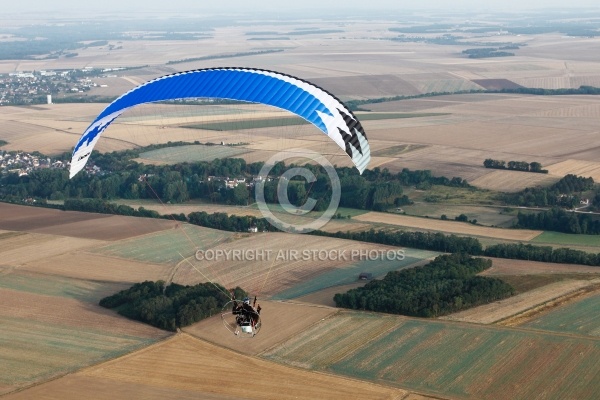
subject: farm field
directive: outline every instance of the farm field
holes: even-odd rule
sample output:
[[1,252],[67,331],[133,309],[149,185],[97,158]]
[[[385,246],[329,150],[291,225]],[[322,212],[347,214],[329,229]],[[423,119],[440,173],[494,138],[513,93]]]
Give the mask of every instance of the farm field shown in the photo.
[[531,240],[534,243],[555,245],[559,245],[565,247],[577,246],[598,247],[600,246],[600,235],[589,235],[577,234],[577,235],[558,232],[547,231]]
[[17,265],[63,254],[82,249],[91,248],[104,242],[88,239],[79,239],[71,237],[52,235],[48,235],[33,233],[13,232],[15,233],[0,235],[0,251],[2,255],[1,263],[7,265]]
[[114,241],[177,227],[175,222],[167,220],[151,219],[71,211],[62,211],[53,209],[0,203],[0,229],[31,232],[48,235],[62,236],[82,239],[105,240],[110,240]]
[[[349,283],[363,269],[383,275],[389,268],[408,267],[435,254],[407,249],[406,263],[335,260],[276,258],[280,250],[388,250],[386,246],[287,234],[236,234],[211,230],[173,221],[57,211],[0,204],[0,394],[36,383],[33,387],[7,395],[6,399],[99,399],[166,398],[229,400],[236,398],[373,399],[418,400],[430,397],[472,400],[596,398],[600,388],[600,321],[595,316],[600,305],[597,293],[584,293],[598,278],[598,267],[497,259],[485,274],[520,283],[519,289],[534,289],[487,310],[473,310],[472,322],[415,319],[381,314],[342,311],[329,307],[332,288],[339,291],[362,283]],[[173,72],[226,65],[245,65],[279,71],[314,82],[343,100],[478,89],[495,84],[548,88],[600,86],[598,38],[569,37],[561,33],[516,35],[460,31],[466,41],[451,45],[403,42],[393,29],[408,22],[356,18],[334,22],[333,32],[310,33],[310,29],[325,29],[332,21],[277,21],[260,19],[232,27],[222,20],[199,40],[164,40],[140,38],[108,41],[115,51],[105,45],[80,48],[73,57],[35,57],[25,60],[0,60],[0,73],[83,68],[128,68],[94,81],[106,87],[95,87],[85,95],[117,96],[146,81]],[[371,144],[373,158],[370,166],[397,172],[404,168],[432,170],[434,175],[458,176],[483,189],[515,191],[527,186],[548,185],[570,172],[600,180],[599,137],[600,96],[546,96],[470,93],[360,105],[372,112],[359,112]],[[213,156],[236,155],[249,162],[263,161],[282,149],[297,147],[319,151],[339,166],[350,166],[342,150],[309,125],[289,125],[296,136],[282,138],[282,130],[270,123],[284,113],[248,105],[171,107],[161,104],[121,116],[105,133],[95,150],[107,152],[172,141],[247,143]],[[175,336],[123,318],[96,305],[99,298],[146,279],[192,284],[208,277],[218,277],[225,286],[240,284],[258,293],[264,309],[264,330],[249,344],[227,338],[218,317],[193,325]],[[0,107],[0,139],[9,142],[1,149],[35,151],[51,155],[71,150],[77,138],[106,104],[82,103]],[[330,232],[373,228],[424,230],[478,236],[483,242],[522,241],[599,251],[598,237],[500,229],[439,220],[350,210],[352,220],[333,220],[323,228]],[[435,188],[424,195],[445,197],[451,205],[416,204],[413,209],[432,217],[462,213],[487,225],[508,226],[514,216],[463,204],[490,204],[485,191],[466,192],[456,188]],[[581,296],[508,327],[488,323],[557,295],[581,292]],[[461,51],[479,41],[519,44],[515,57],[470,60]],[[547,175],[492,171],[481,166],[485,158],[539,162],[551,172]],[[206,250],[270,251],[270,259],[196,261],[193,256],[196,246]],[[168,205],[168,212],[208,211],[261,216],[255,206],[243,207]],[[143,162],[158,164],[198,157],[187,148],[152,151]],[[3,17],[3,26],[16,30],[37,17],[30,13],[27,19]],[[232,57],[233,53],[279,49],[277,53]],[[302,222],[311,217],[290,216],[288,221]],[[182,15],[172,12],[161,15],[160,19]],[[436,15],[425,15],[422,21],[433,21]],[[154,209],[165,214],[165,207],[156,204]],[[170,63],[192,57],[205,59]],[[205,129],[191,129],[189,121]],[[512,17],[500,16],[500,25]]]
[[218,146],[190,145],[182,146],[172,147],[148,151],[140,154],[138,162],[144,163],[147,160],[154,162],[161,162],[167,164],[174,164],[186,162],[192,162],[211,161],[217,158],[222,158],[237,157],[248,151],[240,147]]
[[[323,287],[318,281],[319,277],[330,273],[332,277],[327,285],[335,284],[339,280],[356,279],[358,272],[356,265],[362,262],[362,269],[377,269],[388,250],[394,251],[398,248],[333,238],[283,233],[258,233],[216,245],[202,255],[200,262],[191,258],[189,263],[181,263],[174,273],[173,281],[182,284],[197,284],[205,275],[229,289],[238,285],[253,293],[260,293],[263,299],[307,282],[313,282],[299,291],[317,290]],[[369,251],[374,253],[373,260],[368,257]]]
[[[418,391],[461,399],[532,399],[542,393],[549,398],[592,398],[598,389],[598,382],[593,377],[597,375],[599,366],[596,361],[600,350],[600,341],[592,338],[526,331],[518,329],[489,327],[438,321],[418,320],[394,316],[352,312],[339,312],[262,355],[266,359],[314,370],[332,372],[358,379],[365,379]],[[355,329],[344,329],[350,325]],[[365,342],[364,337],[372,338]]]
[[426,230],[441,231],[448,233],[489,237],[500,239],[515,240],[522,240],[527,241],[532,239],[542,233],[541,231],[527,230],[517,230],[487,227],[479,226],[467,223],[452,221],[435,220],[431,219],[386,213],[374,212],[371,212],[358,216],[352,219],[364,222],[393,225]]
[[600,162],[569,159],[558,163],[547,166],[549,173],[558,176],[564,176],[568,174],[573,174],[586,177],[592,177],[596,183],[600,180]]
[[566,274],[596,274],[600,273],[599,267],[570,264],[549,263],[521,260],[517,260],[497,258],[492,258],[492,267],[481,273],[481,275],[501,277],[504,275],[513,275]]
[[55,256],[36,259],[19,265],[19,269],[32,272],[88,280],[93,280],[109,282],[120,282],[135,283],[147,280],[167,280],[173,267],[167,265],[142,262],[115,257],[105,256],[92,251],[76,251]]
[[559,307],[549,312],[532,319],[518,326],[526,328],[530,328],[557,332],[561,332],[600,337],[600,316],[597,311],[600,309],[600,293],[594,292],[579,300]]
[[151,234],[139,237],[135,237],[90,250],[90,251],[107,256],[129,259],[142,262],[173,265],[177,264],[186,257],[193,256],[196,250],[202,250],[210,248],[221,242],[232,239],[235,235],[234,233],[205,228],[185,223],[180,223],[177,228]]
[[407,391],[355,380],[288,367],[247,356],[198,340],[186,334],[181,334],[159,344],[126,356],[6,397],[11,400],[24,399],[43,395],[47,399],[79,399],[82,395],[105,399],[131,399],[132,389],[136,395],[148,399],[170,398],[220,400],[239,398],[241,393],[245,399],[345,399],[356,397],[363,399],[391,399],[405,398]]
[[545,304],[553,300],[582,290],[600,283],[600,278],[589,280],[566,280],[548,284],[539,288],[488,304],[483,305],[442,317],[440,319],[483,324],[490,324],[495,323]]
[[[377,259],[367,259],[351,263],[342,269],[335,269],[321,274],[311,279],[305,281],[286,290],[278,292],[276,295],[272,296],[272,300],[287,300],[294,299],[314,293],[319,292],[330,287],[337,287],[351,284],[356,282],[361,272],[368,272],[373,274],[373,278],[377,279],[381,279],[389,272],[409,268],[422,263],[426,259],[431,259],[440,254],[438,253],[421,250],[409,249],[402,253],[403,259],[393,259],[396,257],[391,257],[388,259],[386,255]],[[390,254],[392,254],[392,248],[390,248]],[[347,256],[350,258],[350,251]]]
[[446,215],[448,219],[452,220],[462,214],[468,215],[469,220],[476,219],[479,224],[490,226],[505,227],[510,227],[516,219],[514,215],[503,213],[503,207],[488,207],[472,205],[459,205],[419,202],[414,204],[402,206],[402,210],[409,215],[422,216],[427,216],[431,218],[439,219],[442,215]]
[[0,357],[3,361],[0,365],[0,388],[6,392],[50,379],[146,346],[169,335],[166,332],[122,318],[94,304],[98,298],[124,287],[120,285],[104,284],[14,272],[3,275],[0,290],[0,318],[2,322],[0,333]]
[[250,340],[235,337],[224,328],[220,315],[215,316],[182,329],[184,332],[203,340],[245,354],[255,356],[268,349],[288,339],[297,335],[309,327],[334,314],[339,310],[335,308],[294,302],[265,300],[259,298],[258,301],[265,312],[261,311],[262,317],[262,326],[260,332]]
[[523,190],[528,187],[543,186],[549,186],[557,181],[566,174],[553,176],[548,174],[529,173],[513,171],[508,171],[496,170],[483,175],[469,183],[479,188],[493,190],[498,190],[504,192],[517,192]]

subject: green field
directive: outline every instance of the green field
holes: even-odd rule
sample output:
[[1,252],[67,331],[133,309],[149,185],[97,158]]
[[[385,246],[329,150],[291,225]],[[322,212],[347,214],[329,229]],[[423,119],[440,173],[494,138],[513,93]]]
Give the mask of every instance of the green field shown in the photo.
[[371,210],[365,210],[357,209],[342,207],[338,207],[335,214],[339,214],[338,213],[344,217],[348,216],[348,215],[352,218],[366,213],[370,211]]
[[446,215],[448,219],[453,220],[458,216],[462,214],[466,214],[469,220],[476,219],[479,224],[506,228],[511,227],[517,218],[513,215],[502,212],[504,208],[500,207],[470,206],[446,204],[443,201],[439,203],[421,202],[410,205],[402,206],[403,211],[408,215],[423,216],[427,216],[431,218],[441,218],[441,215]]
[[426,258],[435,257],[438,253],[420,250],[408,249],[403,260],[385,260],[387,259],[373,261],[369,260],[361,261],[342,268],[331,270],[313,278],[311,280],[305,281],[272,297],[272,299],[279,300],[286,300],[299,297],[330,287],[355,283],[358,277],[361,272],[368,272],[372,273],[374,278],[382,278],[387,272],[406,268]]
[[551,331],[573,333],[600,337],[600,295],[585,298],[574,303],[566,305],[532,320],[521,326],[532,328]]
[[210,122],[198,124],[186,125],[187,128],[220,131],[232,131],[250,129],[256,129],[278,127],[302,125],[310,124],[309,122],[299,117],[290,116],[288,117],[262,119],[234,120],[228,121]]
[[344,311],[322,321],[277,347],[263,354],[264,358],[294,366],[330,372],[431,394],[461,399],[573,399],[594,398],[600,391],[600,365],[597,361],[600,356],[600,341],[594,338],[568,337],[551,333],[529,332],[510,328],[488,327],[428,320],[420,320],[394,316]]
[[600,247],[600,235],[593,235],[571,234],[546,231],[532,240],[531,242],[538,243],[544,243],[553,245],[572,246],[596,246]]
[[187,145],[183,146],[167,147],[141,153],[138,159],[164,162],[170,164],[174,164],[186,162],[199,162],[238,156],[247,152],[249,150],[239,147],[216,145],[211,146],[201,145]]
[[419,191],[416,190],[412,191],[408,190],[405,192],[413,201],[417,202],[438,203],[446,205],[480,205],[492,205],[497,204],[496,196],[498,192],[474,188],[470,188],[454,187],[438,185],[433,185],[429,190]]
[[158,339],[122,335],[109,329],[101,332],[96,329],[77,328],[59,323],[55,324],[28,319],[2,316],[0,335],[0,385],[19,387],[77,370],[83,367],[116,357],[147,346]]
[[427,147],[426,145],[418,144],[404,144],[400,145],[392,146],[370,152],[372,157],[397,157],[403,154],[408,152],[413,151]]
[[[309,124],[309,122],[299,117],[293,116],[284,116],[277,118],[271,118],[238,120],[211,122],[197,124],[185,125],[189,128],[220,131],[232,131],[250,129],[255,129],[292,126]],[[361,113],[356,115],[361,121],[412,118],[437,116],[449,114],[445,113]]]
[[123,241],[98,248],[92,251],[106,255],[113,256],[145,262],[175,265],[186,257],[194,256],[196,250],[205,250],[232,237],[234,233],[200,227],[184,223],[175,229],[156,233]]
[[429,117],[436,116],[451,115],[448,113],[403,113],[397,112],[383,113],[372,112],[368,113],[356,113],[357,118],[362,121],[375,120],[400,119],[408,118]]

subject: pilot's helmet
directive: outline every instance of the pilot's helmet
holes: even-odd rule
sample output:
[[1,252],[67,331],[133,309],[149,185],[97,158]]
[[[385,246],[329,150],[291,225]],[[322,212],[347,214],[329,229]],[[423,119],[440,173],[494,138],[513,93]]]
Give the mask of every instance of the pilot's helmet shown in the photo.
[[246,296],[243,300],[244,305],[245,304],[248,304],[249,306],[250,302],[250,299],[247,297]]

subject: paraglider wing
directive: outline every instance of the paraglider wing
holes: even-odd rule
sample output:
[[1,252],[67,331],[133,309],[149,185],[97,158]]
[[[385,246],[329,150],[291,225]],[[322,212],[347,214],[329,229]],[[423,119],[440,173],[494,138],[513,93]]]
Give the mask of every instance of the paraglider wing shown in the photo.
[[267,70],[240,68],[215,68],[195,70],[168,75],[152,80],[133,89],[121,96],[103,110],[85,131],[74,148],[70,170],[71,178],[84,168],[94,147],[104,130],[118,117],[127,110],[140,104],[187,98],[215,98],[236,100],[263,104],[287,110],[303,118],[317,127],[331,138],[347,153],[361,174],[370,162],[370,148],[363,127],[351,111],[336,98],[324,90],[310,83],[291,76]]

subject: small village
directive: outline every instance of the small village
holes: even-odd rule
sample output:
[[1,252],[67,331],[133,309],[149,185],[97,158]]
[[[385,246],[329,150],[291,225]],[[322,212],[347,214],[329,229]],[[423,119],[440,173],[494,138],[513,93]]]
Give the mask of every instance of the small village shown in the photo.
[[[0,150],[0,174],[4,174],[15,173],[19,176],[25,176],[35,170],[42,169],[63,169],[67,170],[70,166],[70,161],[55,159],[46,156],[20,151],[8,151]],[[100,167],[93,165],[89,165],[84,169],[88,174],[97,175],[101,175],[103,172]]]
[[93,82],[92,78],[105,76],[106,73],[112,71],[112,69],[105,69],[83,68],[85,69],[65,70],[50,70],[28,71],[13,72],[6,74],[0,74],[0,106],[13,105],[43,104],[52,102],[52,96],[63,96],[69,94],[84,93],[90,91],[93,87],[104,86]]
[[49,157],[42,157],[25,152],[18,151],[16,152],[9,152],[0,150],[0,173],[4,174],[11,173],[16,173],[20,176],[29,175],[27,174],[36,169],[49,169],[47,168],[61,169],[68,168],[70,163],[58,160],[54,160]]

